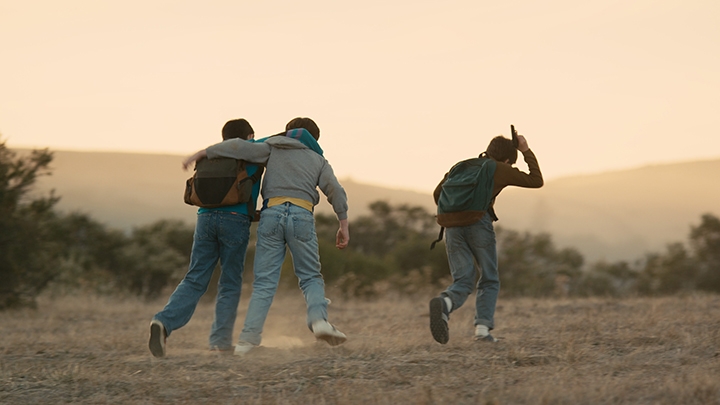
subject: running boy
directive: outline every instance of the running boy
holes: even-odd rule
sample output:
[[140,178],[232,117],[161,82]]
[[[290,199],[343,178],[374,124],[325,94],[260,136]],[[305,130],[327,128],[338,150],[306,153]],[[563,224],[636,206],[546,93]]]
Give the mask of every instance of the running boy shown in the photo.
[[[529,188],[540,188],[543,184],[543,180],[536,157],[530,149],[524,137],[519,134],[517,149],[511,139],[499,136],[492,139],[486,150],[479,158],[492,158],[495,168],[492,178],[491,200],[489,208],[485,211],[462,211],[438,215],[438,223],[446,228],[446,249],[453,283],[437,297],[430,300],[430,327],[433,338],[443,345],[449,340],[449,314],[463,305],[465,301],[475,288],[476,264],[480,267],[481,276],[477,284],[475,326],[475,340],[497,342],[490,332],[494,327],[494,315],[500,284],[498,271],[496,243],[493,222],[497,220],[494,210],[494,200],[505,186],[515,186]],[[517,150],[522,151],[530,173],[525,173],[512,166],[517,160]],[[434,190],[434,200],[438,203],[444,184],[448,178],[449,171]]]

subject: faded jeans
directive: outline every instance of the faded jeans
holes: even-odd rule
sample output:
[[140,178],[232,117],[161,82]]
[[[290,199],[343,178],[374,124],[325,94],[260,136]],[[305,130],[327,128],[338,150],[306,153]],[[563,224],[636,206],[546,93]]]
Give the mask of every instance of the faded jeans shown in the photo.
[[[472,292],[477,287],[475,325],[485,325],[490,329],[494,329],[494,316],[500,285],[497,261],[496,239],[491,215],[486,214],[480,221],[468,226],[446,228],[446,249],[453,282],[442,294],[447,296],[452,300],[453,310],[461,307]],[[477,274],[476,263],[480,271],[480,278],[475,287],[475,279]]]
[[263,327],[278,286],[283,262],[286,254],[286,245],[292,256],[293,266],[307,305],[307,323],[309,328],[315,320],[327,320],[327,306],[318,248],[318,244],[313,213],[290,202],[263,209],[257,231],[258,237],[254,262],[254,277],[253,288],[242,332],[238,340],[257,345],[261,344]]
[[207,290],[214,270],[219,259],[222,270],[219,281],[215,309],[215,316],[209,339],[210,347],[225,350],[232,349],[232,336],[240,298],[245,257],[248,242],[251,219],[246,215],[229,212],[216,211],[198,214],[189,268],[188,272],[172,294],[163,310],[152,318],[162,321],[168,335],[188,323],[194,312],[200,298]]

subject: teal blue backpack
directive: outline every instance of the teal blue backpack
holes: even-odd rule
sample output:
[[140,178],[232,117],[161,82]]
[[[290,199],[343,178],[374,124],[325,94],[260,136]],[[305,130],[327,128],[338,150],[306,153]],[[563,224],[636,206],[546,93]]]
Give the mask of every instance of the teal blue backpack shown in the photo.
[[479,157],[465,160],[458,163],[451,168],[447,178],[443,184],[438,201],[437,216],[437,221],[441,228],[438,240],[432,243],[431,250],[441,240],[446,226],[453,226],[448,220],[448,214],[471,211],[486,212],[492,203],[492,191],[494,183],[494,174],[497,166],[495,160],[485,157]]

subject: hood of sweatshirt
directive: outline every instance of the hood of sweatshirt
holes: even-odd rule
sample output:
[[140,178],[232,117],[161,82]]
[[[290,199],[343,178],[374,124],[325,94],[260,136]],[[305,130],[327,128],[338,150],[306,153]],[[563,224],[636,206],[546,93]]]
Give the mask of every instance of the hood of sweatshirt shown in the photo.
[[310,149],[301,142],[295,139],[284,136],[274,136],[265,140],[264,142],[276,148],[283,149]]

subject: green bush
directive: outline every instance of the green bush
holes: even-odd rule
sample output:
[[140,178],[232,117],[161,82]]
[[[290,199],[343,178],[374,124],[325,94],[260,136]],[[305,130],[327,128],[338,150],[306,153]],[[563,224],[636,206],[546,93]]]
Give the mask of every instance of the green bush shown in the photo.
[[579,276],[585,259],[577,250],[570,248],[560,249],[556,248],[550,235],[543,233],[533,235],[527,232],[522,233],[497,227],[496,232],[498,251],[498,265],[501,283],[501,290],[504,295],[541,297],[569,293],[563,290],[571,285],[573,280]]
[[38,177],[50,173],[48,167],[52,159],[52,154],[47,150],[35,150],[26,156],[20,157],[8,149],[4,141],[0,143],[0,309],[34,305],[36,296],[59,274],[59,255],[62,246],[51,236],[50,228],[56,217],[52,209],[59,199],[52,194],[44,197],[30,197],[30,193]]
[[[187,270],[192,246],[194,227],[180,221],[162,220],[134,229],[128,234],[108,228],[82,213],[60,214],[53,210],[59,198],[52,193],[46,196],[29,197],[38,176],[50,174],[51,153],[47,150],[36,151],[20,157],[8,149],[3,141],[0,145],[0,309],[33,305],[38,294],[51,285],[69,289],[89,289],[103,293],[127,293],[152,298],[168,287],[178,283]],[[496,228],[499,271],[504,295],[537,297],[557,295],[594,296],[656,295],[698,290],[720,292],[720,219],[707,213],[696,227],[692,225],[687,248],[683,243],[669,244],[665,253],[650,254],[636,264],[599,262],[585,267],[582,255],[573,248],[557,249],[548,233],[532,234]],[[446,253],[441,242],[437,249],[428,249],[439,229],[433,215],[422,208],[377,201],[370,205],[370,214],[356,219],[350,224],[351,242],[346,250],[335,249],[335,237],[339,224],[334,216],[317,214],[316,222],[323,277],[328,285],[336,286],[345,295],[370,297],[389,290],[408,294],[427,288],[444,288],[451,280]],[[285,285],[297,285],[289,253],[283,266],[281,282]],[[255,236],[253,230],[247,256],[245,282],[251,282]]]

